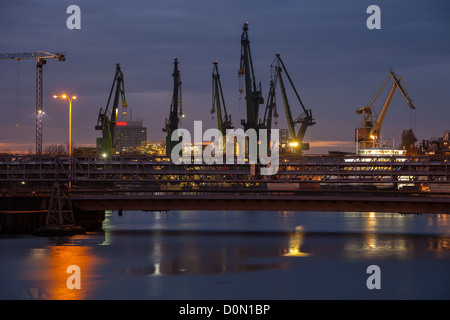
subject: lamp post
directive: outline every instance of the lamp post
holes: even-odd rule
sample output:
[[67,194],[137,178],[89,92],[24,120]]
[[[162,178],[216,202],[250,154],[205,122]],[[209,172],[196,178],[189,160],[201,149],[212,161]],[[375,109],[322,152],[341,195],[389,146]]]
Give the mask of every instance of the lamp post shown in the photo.
[[72,126],[72,122],[71,117],[72,119],[72,100],[76,100],[78,98],[75,96],[70,97],[65,94],[63,94],[59,96],[58,95],[54,95],[53,98],[55,99],[59,98],[66,99],[69,101],[69,155],[70,157],[72,152],[71,143],[71,136]]

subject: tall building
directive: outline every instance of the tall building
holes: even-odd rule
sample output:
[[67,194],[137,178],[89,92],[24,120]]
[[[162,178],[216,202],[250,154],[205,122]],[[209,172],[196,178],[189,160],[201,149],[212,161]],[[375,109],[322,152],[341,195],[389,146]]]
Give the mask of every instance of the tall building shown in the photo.
[[116,149],[120,153],[121,153],[131,148],[145,146],[147,141],[147,128],[143,126],[143,120],[139,121],[128,121],[116,122],[115,135],[116,140],[121,134],[121,136]]

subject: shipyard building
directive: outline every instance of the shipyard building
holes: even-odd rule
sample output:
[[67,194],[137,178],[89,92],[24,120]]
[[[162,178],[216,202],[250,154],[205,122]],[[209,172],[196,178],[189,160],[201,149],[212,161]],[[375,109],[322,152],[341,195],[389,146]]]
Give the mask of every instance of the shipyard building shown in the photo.
[[115,141],[119,140],[116,148],[117,152],[122,153],[126,152],[133,149],[145,146],[147,141],[147,128],[143,126],[143,120],[139,121],[133,121],[117,122],[115,130]]

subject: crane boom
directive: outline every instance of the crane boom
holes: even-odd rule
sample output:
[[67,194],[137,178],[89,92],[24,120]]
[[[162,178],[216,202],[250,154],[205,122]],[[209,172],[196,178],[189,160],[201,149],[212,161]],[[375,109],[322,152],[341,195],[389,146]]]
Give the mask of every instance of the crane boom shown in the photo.
[[231,121],[231,115],[228,115],[227,112],[220,79],[220,75],[218,69],[218,61],[215,60],[212,75],[212,106],[211,113],[217,112],[218,129],[224,137],[226,134],[226,130],[234,128]]
[[[116,64],[116,71],[108,99],[105,109],[101,108],[99,114],[95,130],[102,130],[102,137],[97,139],[97,147],[103,156],[108,156],[114,154],[118,143],[121,137],[115,138],[115,130],[117,119],[119,103],[120,98],[122,102],[122,115],[126,114],[127,103],[125,98],[124,77],[119,64]],[[110,111],[109,106],[114,92],[114,99]]]
[[251,128],[256,129],[258,125],[259,105],[264,103],[264,98],[262,97],[261,84],[260,82],[257,87],[254,73],[251,53],[250,46],[250,42],[248,36],[248,22],[246,22],[243,27],[243,32],[241,36],[241,50],[240,67],[237,75],[241,78],[244,77],[247,120],[241,120],[242,125],[244,126],[244,130]]
[[[359,148],[363,149],[371,146],[380,145],[381,129],[383,122],[387,112],[396,89],[399,89],[406,100],[408,107],[413,111],[415,108],[404,86],[402,78],[397,75],[391,70],[390,75],[378,91],[368,106],[362,107],[356,110],[356,114],[361,114],[360,123],[356,130],[355,138],[357,143],[359,143]],[[391,79],[393,79],[394,82],[383,105],[382,109],[377,117],[374,109],[373,104]]]
[[60,60],[58,61],[65,61],[65,53],[51,53],[43,51],[38,51],[36,52],[30,52],[14,53],[10,53],[0,54],[0,60],[17,60],[19,61],[25,59],[46,59],[55,58]]
[[42,118],[44,113],[42,104],[43,102],[43,65],[46,64],[46,59],[56,59],[59,61],[65,61],[65,53],[51,53],[43,51],[33,52],[11,53],[0,54],[0,60],[15,60],[19,61],[25,59],[36,59],[36,126],[36,154],[41,156],[42,152]]
[[[415,109],[415,108],[408,94],[404,88],[401,84],[401,79],[397,75],[390,71],[390,76],[384,85],[386,85],[390,78],[394,79],[394,83],[379,115],[377,120],[371,130],[371,135],[377,135],[378,137],[383,122],[386,114],[394,93],[397,87],[401,91],[404,97],[405,98],[410,109]],[[383,86],[378,93],[375,98],[376,99],[381,91],[385,87]],[[370,105],[372,106],[373,100]]]
[[[303,150],[309,150],[309,144],[303,142],[306,131],[308,127],[314,125],[315,123],[310,109],[306,109],[281,58],[278,52],[274,61],[271,66],[275,74],[271,77],[278,79],[280,86],[286,116],[291,138],[290,145],[294,153],[301,154]],[[294,120],[286,91],[286,89],[282,75],[283,71],[286,75],[298,101],[303,111],[301,115]],[[296,132],[295,124],[300,124],[300,129]]]

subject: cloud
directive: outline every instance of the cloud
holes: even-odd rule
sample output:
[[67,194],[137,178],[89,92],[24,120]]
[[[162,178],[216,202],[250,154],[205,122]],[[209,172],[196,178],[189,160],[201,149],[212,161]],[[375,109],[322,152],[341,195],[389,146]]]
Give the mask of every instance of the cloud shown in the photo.
[[[421,1],[417,0],[377,1],[382,11],[382,30],[369,31],[364,24],[368,16],[365,11],[372,2],[359,0],[339,1],[331,0],[309,1],[282,0],[278,1],[199,0],[145,1],[76,1],[81,9],[81,30],[67,30],[66,25],[66,9],[72,1],[15,1],[7,0],[0,3],[0,50],[14,52],[40,50],[66,50],[67,62],[49,61],[44,70],[44,99],[48,117],[44,125],[44,136],[56,137],[66,124],[66,114],[48,100],[54,91],[71,90],[81,98],[74,112],[74,126],[79,127],[78,143],[92,143],[99,134],[94,128],[99,109],[106,104],[115,71],[115,64],[120,62],[125,78],[126,92],[135,117],[143,119],[150,132],[164,140],[162,128],[169,112],[172,84],[173,57],[177,56],[180,63],[185,112],[197,120],[210,119],[212,61],[218,59],[227,108],[236,127],[245,115],[245,99],[239,100],[237,72],[240,56],[240,38],[243,23],[249,20],[249,32],[256,81],[262,84],[263,94],[267,100],[270,66],[276,52],[280,52],[305,104],[312,109],[317,124],[309,129],[306,135],[314,141],[326,141],[331,135],[335,141],[352,140],[358,119],[353,110],[369,102],[392,67],[403,77],[410,94],[418,103],[418,126],[423,128],[418,136],[437,135],[447,129],[446,112],[450,98],[446,85],[450,80],[449,42],[450,34],[450,5],[443,1]],[[16,92],[17,63],[1,61],[2,71],[0,78],[0,110],[3,114],[0,141],[5,141],[8,132],[15,124],[17,99]],[[22,61],[20,66],[21,90],[21,113],[34,111],[35,79],[33,63]],[[401,128],[396,128],[399,118],[405,115],[394,112],[401,108],[392,105],[383,128],[387,136],[400,135]],[[36,138],[31,133],[28,139],[32,144]],[[279,97],[279,109],[283,108]]]
[[345,147],[354,146],[355,143],[351,141],[310,141],[309,143],[311,147]]

